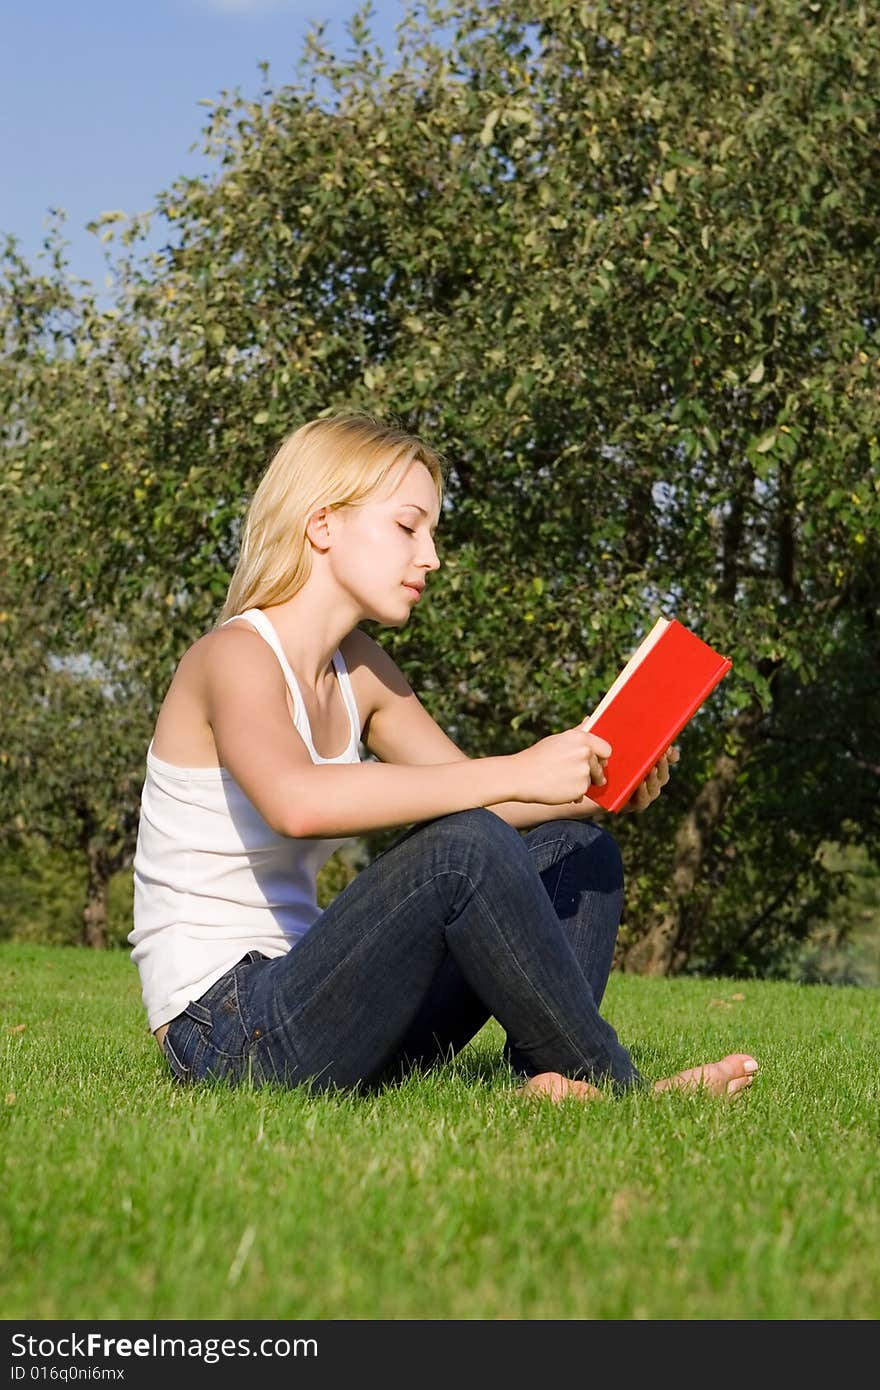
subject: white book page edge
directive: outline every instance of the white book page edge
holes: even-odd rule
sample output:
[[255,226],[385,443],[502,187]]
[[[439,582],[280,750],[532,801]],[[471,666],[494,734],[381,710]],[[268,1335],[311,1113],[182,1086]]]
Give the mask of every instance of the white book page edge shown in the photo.
[[635,669],[639,666],[670,624],[670,620],[661,617],[643,640],[591,715],[581,725],[588,732],[595,722],[612,701],[618,692],[628,680]]

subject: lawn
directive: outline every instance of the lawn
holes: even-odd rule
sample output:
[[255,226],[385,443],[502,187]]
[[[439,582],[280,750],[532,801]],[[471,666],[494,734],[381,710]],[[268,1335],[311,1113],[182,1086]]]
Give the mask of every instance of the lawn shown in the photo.
[[875,1319],[880,1313],[877,1048],[880,991],[777,983],[612,977],[604,1010],[649,1078],[735,1050],[749,1050],[762,1064],[751,1092],[732,1104],[705,1095],[643,1094],[589,1104],[522,1101],[500,1063],[501,1030],[490,1024],[454,1064],[371,1097],[176,1085],[145,1026],[136,973],[126,954],[8,944],[0,947],[0,1013],[2,1017],[0,1299],[6,1319]]

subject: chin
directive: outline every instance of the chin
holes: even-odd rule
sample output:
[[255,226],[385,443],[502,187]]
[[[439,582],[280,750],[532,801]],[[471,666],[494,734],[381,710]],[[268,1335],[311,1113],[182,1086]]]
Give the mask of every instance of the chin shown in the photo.
[[376,622],[383,626],[401,628],[407,624],[411,615],[411,606],[405,598],[404,603],[405,610],[402,614],[398,608],[381,610],[377,607],[366,613],[365,616],[368,620]]

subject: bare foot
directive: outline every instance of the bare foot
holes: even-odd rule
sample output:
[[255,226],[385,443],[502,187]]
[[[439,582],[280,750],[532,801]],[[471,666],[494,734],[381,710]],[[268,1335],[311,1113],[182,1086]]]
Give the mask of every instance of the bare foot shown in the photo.
[[694,1091],[703,1088],[717,1095],[731,1097],[735,1096],[751,1085],[754,1075],[759,1070],[757,1061],[748,1054],[730,1054],[719,1061],[689,1069],[655,1083],[653,1090],[660,1091],[679,1089]]
[[[653,1089],[658,1092],[675,1089],[694,1091],[704,1088],[711,1093],[722,1096],[734,1097],[750,1086],[759,1068],[757,1061],[748,1054],[730,1054],[719,1061],[689,1069],[655,1083]],[[557,1103],[569,1097],[585,1101],[603,1098],[603,1093],[587,1082],[568,1078],[557,1072],[547,1072],[533,1076],[519,1089],[519,1093],[528,1097],[543,1097]]]
[[585,1101],[602,1098],[602,1092],[585,1081],[570,1079],[557,1072],[546,1072],[531,1077],[519,1090],[520,1094],[530,1097],[545,1097],[556,1103],[571,1097]]

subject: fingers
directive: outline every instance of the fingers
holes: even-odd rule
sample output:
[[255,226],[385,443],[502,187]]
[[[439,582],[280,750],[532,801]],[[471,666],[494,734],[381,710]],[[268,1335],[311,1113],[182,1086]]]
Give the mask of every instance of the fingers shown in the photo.
[[612,752],[611,745],[604,739],[588,731],[586,725],[589,721],[585,720],[577,727],[585,736],[586,748],[590,785],[605,785],[606,781],[604,766]]
[[648,790],[647,782],[643,782],[632,794],[629,800],[622,809],[624,812],[633,812],[637,813],[645,809],[650,803],[652,799]]
[[604,770],[604,761],[594,754],[590,754],[588,761],[591,785],[604,785],[607,781]]
[[651,771],[643,782],[636,788],[624,809],[629,812],[638,812],[642,811],[655,800],[659,797],[661,789],[669,780],[669,770],[665,756]]
[[[670,781],[670,766],[680,761],[680,749],[675,745],[670,745],[644,780],[634,792],[623,810],[639,812],[643,810],[659,797],[661,790]],[[588,733],[588,757],[591,785],[604,786],[606,781],[604,766],[611,753],[611,747],[607,742],[596,735]]]
[[670,781],[670,761],[678,761],[677,756],[671,759],[671,753],[677,750],[668,750],[651,771],[639,789],[643,806],[647,806],[659,796],[661,789]]
[[602,759],[606,760],[611,756],[612,750],[611,746],[607,741],[595,734],[588,733],[588,746],[592,752]]
[[661,774],[661,765],[652,769],[639,789],[643,794],[644,806],[650,805],[659,796],[662,787],[668,779],[668,769],[665,769],[665,774]]
[[604,740],[591,734],[587,734],[587,754],[591,785],[604,785],[606,781],[604,768],[611,751],[610,745]]

